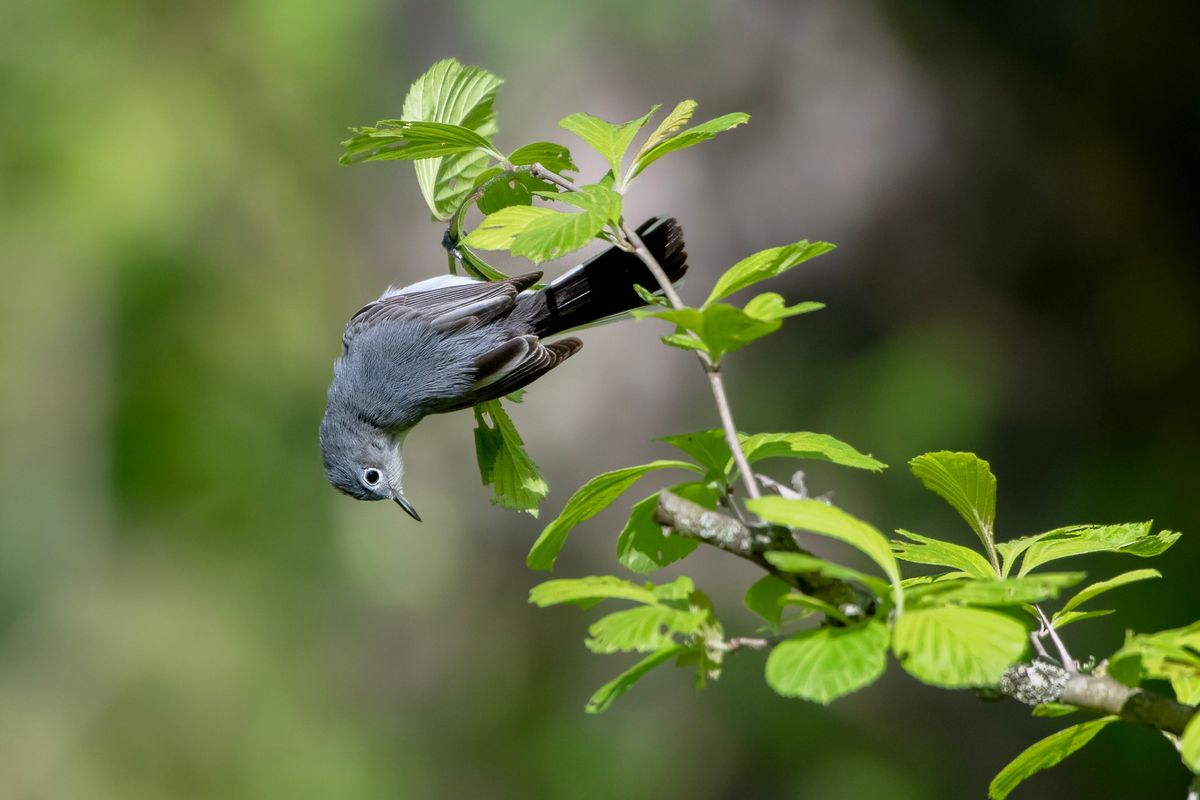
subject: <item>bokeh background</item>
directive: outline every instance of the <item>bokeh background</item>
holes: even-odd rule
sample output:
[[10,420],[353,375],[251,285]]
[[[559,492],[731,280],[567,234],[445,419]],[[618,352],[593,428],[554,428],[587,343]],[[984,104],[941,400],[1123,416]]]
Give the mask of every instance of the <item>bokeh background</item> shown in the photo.
[[[788,298],[830,304],[729,360],[731,399],[743,429],[828,431],[894,465],[880,477],[812,467],[810,486],[879,525],[969,538],[952,513],[908,476],[903,462],[928,449],[975,449],[1000,476],[1000,534],[1014,537],[1071,522],[1153,519],[1186,537],[1159,565],[1167,579],[1122,590],[1119,615],[1072,630],[1076,650],[1104,655],[1119,646],[1123,628],[1162,630],[1200,617],[1198,483],[1200,352],[1197,207],[1200,62],[1196,3],[923,3],[463,0],[435,4],[350,0],[334,3],[9,0],[0,11],[0,426],[0,796],[19,798],[301,797],[972,797],[1023,746],[1062,725],[1015,706],[922,687],[892,665],[881,684],[827,708],[777,698],[762,682],[762,654],[738,654],[717,684],[696,695],[686,674],[664,668],[599,718],[581,713],[586,697],[630,660],[590,655],[582,645],[588,614],[529,607],[523,556],[540,523],[493,507],[475,472],[470,414],[430,419],[407,441],[408,492],[428,521],[418,527],[391,505],[351,503],[324,484],[315,434],[344,318],[389,283],[419,279],[445,267],[438,240],[407,164],[336,165],[345,127],[397,115],[408,84],[435,60],[452,55],[506,77],[498,102],[503,146],[548,138],[571,144],[594,178],[600,162],[554,123],[577,109],[620,121],[689,96],[701,101],[700,119],[741,109],[752,124],[652,167],[626,202],[632,218],[673,212],[686,227],[693,268],[684,295],[698,301],[718,272],[746,253],[805,237],[841,246],[777,282]],[[513,415],[552,486],[543,520],[589,475],[667,454],[652,437],[711,426],[716,417],[692,358],[657,346],[654,323],[629,323],[589,333],[583,355],[539,384]],[[1079,755],[1027,785],[1021,797],[1182,797],[1188,779],[1170,747],[1150,731],[1115,726]],[[717,553],[699,552],[685,563],[734,633],[753,629],[739,597],[755,573]],[[557,568],[562,577],[612,571],[619,510],[578,528]],[[1087,563],[1095,575],[1141,566],[1111,558]]]

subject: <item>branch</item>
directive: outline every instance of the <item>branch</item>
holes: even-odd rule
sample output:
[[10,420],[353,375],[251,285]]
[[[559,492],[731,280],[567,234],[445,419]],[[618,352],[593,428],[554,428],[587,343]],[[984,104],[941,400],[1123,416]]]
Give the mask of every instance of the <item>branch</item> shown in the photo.
[[1032,706],[1050,702],[1057,702],[1100,713],[1117,715],[1125,720],[1146,725],[1179,736],[1190,719],[1197,713],[1196,709],[1172,699],[1143,689],[1130,687],[1107,675],[1073,672],[1043,660],[1027,664],[1019,664],[1009,668],[1000,682],[999,689],[1002,694]]
[[794,573],[781,571],[766,559],[765,553],[774,549],[812,555],[799,546],[788,529],[778,526],[750,527],[738,520],[680,497],[667,490],[661,490],[654,517],[656,522],[668,528],[676,534],[692,538],[749,561],[804,593],[830,603],[850,617],[859,617],[871,612],[870,593],[853,583],[828,577],[816,572]]
[[[740,443],[719,366],[705,352],[695,352],[708,378],[726,440],[743,481],[748,496],[753,499],[760,498],[761,492]],[[665,272],[634,230],[622,221],[618,230],[624,245],[640,259],[654,277],[673,308],[680,309],[685,306]],[[530,174],[568,191],[580,191],[574,183],[535,162],[530,168]]]
[[[1031,664],[1013,665],[998,686],[1001,694],[1032,706],[1048,702],[1059,702],[1102,714],[1115,714],[1126,720],[1142,724],[1179,736],[1198,709],[1144,689],[1129,687],[1106,675],[1074,673],[1039,659]],[[863,608],[863,590],[855,584],[814,573],[788,573],[780,571],[764,557],[767,550],[783,550],[808,554],[795,541],[789,530],[775,526],[766,529],[752,528],[733,518],[662,490],[655,512],[655,521],[679,535],[695,539],[749,561],[800,590],[841,608],[850,603]]]

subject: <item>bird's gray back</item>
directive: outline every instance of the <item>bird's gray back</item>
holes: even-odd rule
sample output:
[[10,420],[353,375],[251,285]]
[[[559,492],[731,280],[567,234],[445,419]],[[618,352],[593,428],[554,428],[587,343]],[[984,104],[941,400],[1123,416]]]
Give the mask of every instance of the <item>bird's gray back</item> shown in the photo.
[[404,430],[413,426],[423,417],[468,392],[475,381],[475,364],[479,358],[512,337],[520,324],[515,320],[447,332],[435,328],[422,318],[414,316],[387,320],[371,326],[356,335],[334,367],[334,380],[330,390],[330,408],[340,407],[383,430]]

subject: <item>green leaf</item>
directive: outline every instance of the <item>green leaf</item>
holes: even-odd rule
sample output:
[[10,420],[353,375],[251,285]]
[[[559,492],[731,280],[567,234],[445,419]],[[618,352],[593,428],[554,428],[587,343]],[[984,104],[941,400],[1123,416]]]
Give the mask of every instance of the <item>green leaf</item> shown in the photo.
[[779,694],[825,704],[865,687],[876,681],[885,671],[888,640],[888,628],[879,620],[870,620],[864,624],[847,627],[826,627],[808,631],[783,641],[772,650],[766,664],[766,682]]
[[782,598],[791,591],[791,587],[784,581],[773,575],[767,575],[750,586],[746,592],[743,600],[745,607],[765,620],[774,628],[779,628],[783,607]]
[[592,652],[603,654],[625,651],[651,652],[672,643],[674,634],[693,634],[701,629],[706,616],[686,608],[681,609],[659,604],[642,606],[612,613],[598,620],[589,627],[590,638],[584,643]]
[[[789,433],[765,433],[746,436],[739,434],[743,450],[750,464],[771,458],[786,457],[822,460],[844,466],[878,472],[886,468],[886,464],[860,452],[851,446],[829,435],[805,432]],[[725,450],[728,459],[728,446]]]
[[[675,309],[639,309],[631,313],[638,319],[653,317],[674,323],[680,329],[694,333],[714,361],[719,361],[724,354],[737,350],[779,329],[784,318],[820,309],[824,305],[817,303],[803,303],[787,308],[779,295],[768,293],[757,297],[741,309],[725,303],[710,303],[701,308],[686,307]],[[690,349],[701,349],[684,339],[679,339],[680,330],[669,344]]]
[[872,526],[839,509],[816,500],[775,497],[765,497],[747,501],[745,505],[752,512],[773,523],[809,531],[840,540],[862,551],[880,566],[891,581],[897,608],[903,610],[903,590],[900,584],[900,575],[897,563],[884,536]]
[[925,683],[946,688],[958,688],[995,686],[1007,667],[1019,660],[1026,647],[1026,630],[1022,624],[1010,617],[997,612],[961,606],[941,606],[910,611],[896,620],[893,635],[892,647],[905,670]]
[[[489,142],[497,130],[493,101],[502,80],[478,67],[463,65],[453,59],[446,59],[435,64],[411,86],[403,104],[402,120],[453,124],[467,128]],[[434,217],[439,220],[447,220],[472,189],[474,178],[488,166],[489,154],[481,150],[415,161],[415,168],[421,191]]]
[[614,176],[621,175],[621,162],[626,151],[639,130],[645,125],[660,106],[655,104],[645,116],[625,123],[615,124],[582,112],[570,115],[560,120],[559,126],[564,129],[577,135],[601,154],[610,164]]
[[353,128],[354,137],[341,142],[346,149],[339,161],[343,164],[382,160],[413,160],[454,155],[478,150],[489,154],[492,152],[490,142],[470,129],[455,125],[426,122],[406,122],[398,120],[382,120],[372,127]]
[[[659,496],[658,492],[633,506],[630,517],[618,538],[617,547],[618,559],[621,564],[633,572],[646,573],[668,565],[685,557],[695,550],[700,543],[696,540],[685,536],[664,534],[663,527],[653,519]],[[678,485],[671,488],[671,492],[710,508],[715,508],[716,491],[705,485],[693,482]]]
[[607,472],[588,481],[569,499],[561,514],[542,531],[527,557],[527,565],[530,569],[545,570],[552,569],[569,531],[576,525],[600,512],[610,504],[633,483],[651,471],[668,468],[695,470],[694,466],[686,462],[669,460],[659,460],[646,464]]
[[996,481],[989,464],[972,453],[961,453],[942,451],[923,454],[910,461],[911,470],[924,486],[942,497],[964,518],[980,539],[991,562],[996,563],[993,527],[996,501]]
[[978,578],[991,578],[995,576],[993,568],[984,557],[977,552],[964,546],[916,534],[899,528],[896,533],[912,541],[906,542],[893,540],[891,543],[893,551],[899,559],[913,563],[949,567],[961,570]]
[[538,263],[555,258],[583,247],[611,220],[619,218],[621,197],[599,183],[582,187],[579,192],[562,194],[561,198],[582,209],[581,213],[559,212],[549,208],[520,205],[505,207],[487,215],[475,229],[464,239],[463,244],[469,247],[492,250],[507,249],[515,255],[527,257]]
[[956,604],[983,606],[1008,606],[1040,602],[1057,596],[1062,588],[1076,584],[1085,577],[1085,572],[1069,573],[1048,573],[1021,578],[1012,578],[1003,580],[987,579],[947,580],[909,589],[908,593],[914,604],[920,606]]
[[1128,584],[1144,580],[1161,577],[1161,573],[1154,569],[1141,569],[1123,573],[1113,578],[1092,584],[1084,588],[1066,602],[1061,610],[1055,614],[1052,621],[1056,621],[1063,615],[1101,594]]
[[546,581],[530,589],[529,602],[540,607],[546,607],[565,603],[576,604],[587,607],[605,599],[624,599],[649,604],[657,603],[657,598],[651,586],[645,586],[612,576],[591,576],[577,579],[558,579]]
[[1186,766],[1194,773],[1200,774],[1200,714],[1194,714],[1185,729],[1179,742],[1181,758]]
[[[868,455],[864,455],[851,446],[826,434],[803,432],[786,433],[738,434],[742,449],[750,463],[781,457],[822,460],[845,466],[876,471],[882,470],[886,465]],[[679,449],[705,468],[710,477],[727,482],[733,473],[734,462],[722,429],[712,429],[668,436],[659,439]]]
[[1146,679],[1169,680],[1181,702],[1194,703],[1200,700],[1200,621],[1185,627],[1149,634],[1127,634],[1126,642],[1109,660],[1109,674],[1127,685],[1136,686]]
[[719,301],[740,290],[763,280],[777,276],[806,261],[834,249],[835,245],[823,242],[810,242],[803,240],[792,244],[763,250],[743,259],[727,270],[717,282],[706,301],[706,305]]
[[716,476],[723,476],[732,460],[730,449],[725,439],[723,429],[710,429],[683,434],[678,434],[662,437],[658,439],[675,447],[694,460],[708,472]]
[[780,294],[770,292],[757,295],[744,305],[743,310],[746,315],[757,320],[777,320],[825,309],[825,304],[818,302],[804,302],[791,306],[786,306],[784,299]]
[[994,778],[989,787],[989,800],[1003,800],[1022,782],[1036,773],[1055,765],[1090,742],[1099,731],[1119,717],[1107,716],[1094,720],[1078,724],[1057,732],[1029,747],[1010,763]]
[[1039,704],[1033,708],[1031,713],[1034,717],[1045,718],[1055,718],[1065,716],[1079,711],[1079,708],[1076,706],[1053,702]]
[[798,574],[815,573],[829,578],[861,584],[879,597],[887,597],[890,593],[890,585],[885,581],[845,566],[824,560],[811,555],[784,551],[768,551],[764,555],[771,564],[786,572]]
[[486,215],[493,214],[505,208],[513,206],[531,206],[533,197],[532,188],[540,182],[528,175],[516,174],[510,174],[506,179],[493,181],[485,187],[477,202],[478,208]]
[[588,702],[585,709],[587,713],[599,713],[609,708],[616,699],[630,689],[636,682],[653,669],[685,652],[688,648],[682,645],[677,645],[664,648],[648,656],[603,686],[594,693]]
[[507,159],[510,164],[517,165],[530,165],[537,163],[550,170],[558,173],[571,172],[578,172],[579,168],[575,164],[568,148],[559,144],[548,142],[535,142],[519,148],[511,153]]
[[748,122],[750,118],[748,114],[737,112],[718,117],[685,130],[661,141],[638,155],[631,167],[627,182],[642,172],[647,166],[668,153],[689,147],[712,138],[722,132]]
[[477,459],[483,484],[493,486],[493,503],[503,507],[528,513],[536,518],[540,502],[548,492],[548,485],[541,477],[537,467],[524,448],[524,443],[511,420],[497,399],[475,407]]
[[1157,555],[1166,550],[1179,538],[1179,534],[1167,531],[1151,535],[1152,522],[1099,526],[1074,526],[1053,531],[1029,545],[1025,551],[1018,574],[1025,575],[1038,566],[1063,558],[1097,552],[1120,552],[1141,557]]
[[694,100],[688,99],[680,102],[662,121],[641,146],[635,155],[633,163],[637,165],[647,152],[668,138],[689,122],[698,104]]
[[1082,612],[1078,611],[1060,612],[1054,616],[1052,622],[1056,630],[1060,630],[1067,625],[1077,622],[1099,617],[1106,616],[1116,612],[1111,609]]
[[848,624],[852,621],[839,609],[833,605],[817,597],[799,592],[792,592],[781,598],[780,603],[785,606],[790,605],[799,606],[812,612],[822,614],[844,624]]
[[551,209],[533,206],[516,205],[503,208],[487,215],[475,229],[461,242],[466,246],[487,250],[507,250],[511,248],[517,236],[536,220],[559,214]]

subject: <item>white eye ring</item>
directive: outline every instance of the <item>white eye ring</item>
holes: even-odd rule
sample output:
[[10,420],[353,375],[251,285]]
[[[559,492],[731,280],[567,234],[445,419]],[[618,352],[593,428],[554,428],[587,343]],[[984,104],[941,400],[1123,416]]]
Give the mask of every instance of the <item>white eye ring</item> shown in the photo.
[[364,482],[371,487],[377,486],[380,482],[382,476],[379,470],[372,467],[364,470],[363,475]]

